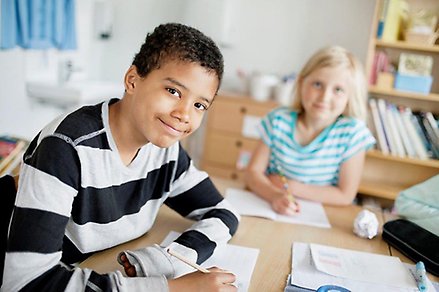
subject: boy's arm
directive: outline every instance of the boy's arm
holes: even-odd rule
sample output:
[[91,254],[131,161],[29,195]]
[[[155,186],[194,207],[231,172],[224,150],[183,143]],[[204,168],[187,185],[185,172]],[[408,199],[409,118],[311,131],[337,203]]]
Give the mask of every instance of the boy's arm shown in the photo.
[[[169,247],[193,261],[200,264],[209,258],[213,253],[216,247],[226,244],[237,230],[239,215],[221,195],[215,187],[205,172],[196,169],[186,152],[180,147],[175,176],[171,184],[171,193],[164,203],[185,217],[197,221],[187,230],[180,235]],[[192,270],[178,259],[169,256],[165,250],[167,247],[159,247],[158,245],[134,251],[125,251],[130,263],[136,267],[137,276],[154,273],[164,273],[169,277],[174,277]],[[157,263],[170,261],[170,266],[157,267]],[[168,269],[172,269],[170,275]]]
[[167,291],[167,282],[165,277],[161,275],[147,278],[125,278],[118,272],[101,275],[87,269],[72,268],[61,261],[64,234],[70,215],[73,199],[77,192],[78,171],[73,166],[77,164],[77,155],[74,149],[62,139],[52,137],[44,139],[38,146],[35,138],[26,153],[24,163],[20,175],[19,188],[9,232],[8,245],[6,251],[2,291],[85,291],[89,287],[97,287],[102,291],[137,291],[148,288],[152,291]]

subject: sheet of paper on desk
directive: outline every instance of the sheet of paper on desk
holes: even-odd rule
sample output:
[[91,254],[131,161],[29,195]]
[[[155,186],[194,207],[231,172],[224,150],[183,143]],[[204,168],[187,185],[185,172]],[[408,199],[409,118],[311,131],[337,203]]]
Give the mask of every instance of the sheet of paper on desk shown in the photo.
[[[330,284],[342,286],[352,291],[417,291],[416,283],[412,275],[404,264],[396,257],[368,253],[314,244],[295,242],[292,248],[292,253],[293,257],[292,264],[292,279],[291,284],[312,289],[316,289],[320,286]],[[430,281],[429,285],[433,286]]]
[[[220,268],[231,271],[236,275],[237,279],[235,283],[238,287],[238,291],[241,292],[247,291],[250,285],[251,278],[257,259],[259,253],[259,249],[227,244],[223,249],[217,248],[212,256],[200,266],[207,268],[214,266],[220,267]],[[172,230],[160,244],[164,246],[168,245],[178,237],[181,234]]]
[[272,220],[284,222],[288,223],[309,225],[318,227],[327,228],[331,227],[323,207],[321,203],[320,203],[297,199],[301,208],[301,212],[293,216],[289,216],[277,214],[272,208],[270,204],[253,193],[248,191],[232,188],[227,188],[225,194],[227,199],[241,215],[248,216],[253,216],[267,218]]

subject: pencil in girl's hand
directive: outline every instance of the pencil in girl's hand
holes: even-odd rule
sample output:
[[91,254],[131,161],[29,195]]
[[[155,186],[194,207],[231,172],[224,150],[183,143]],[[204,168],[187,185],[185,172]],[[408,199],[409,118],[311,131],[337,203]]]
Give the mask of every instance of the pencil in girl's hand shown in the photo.
[[293,203],[298,207],[298,204],[293,195],[289,189],[288,182],[286,177],[283,172],[281,167],[278,165],[276,165],[276,167],[278,171],[283,183],[283,187],[287,193],[290,200]]
[[201,272],[206,273],[210,273],[210,271],[193,262],[189,259],[170,249],[167,249],[167,251],[170,255],[175,257],[185,263]]

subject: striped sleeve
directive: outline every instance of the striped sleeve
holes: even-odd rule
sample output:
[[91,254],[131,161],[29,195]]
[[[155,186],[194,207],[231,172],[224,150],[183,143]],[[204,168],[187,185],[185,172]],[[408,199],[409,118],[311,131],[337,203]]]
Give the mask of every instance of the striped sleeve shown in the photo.
[[272,145],[273,122],[273,119],[275,114],[275,110],[272,111],[262,118],[260,123],[258,126],[258,131],[260,135],[262,141],[269,147],[273,146]]
[[[239,215],[221,195],[208,177],[206,173],[196,169],[186,152],[180,145],[175,179],[171,186],[171,193],[165,203],[184,217],[197,221],[190,228],[181,234],[170,246],[164,247],[155,246],[135,251],[127,251],[131,263],[136,266],[141,275],[165,274],[171,277],[179,276],[189,271],[187,265],[167,254],[164,250],[171,248],[188,258],[200,264],[209,258],[217,247],[226,244],[237,230]],[[171,263],[172,269],[163,265],[167,260]],[[168,274],[171,269],[172,274]],[[161,266],[163,270],[159,271]]]
[[353,120],[355,121],[354,125],[351,129],[351,136],[348,142],[346,150],[343,155],[342,162],[347,160],[356,154],[361,151],[365,151],[371,148],[376,142],[375,138],[373,136],[370,131],[364,123],[357,120]]

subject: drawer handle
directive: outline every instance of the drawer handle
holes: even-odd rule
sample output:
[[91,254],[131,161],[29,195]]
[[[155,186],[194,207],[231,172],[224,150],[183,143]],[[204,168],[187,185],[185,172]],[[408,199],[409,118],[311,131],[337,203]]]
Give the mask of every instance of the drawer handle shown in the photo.
[[239,177],[238,176],[236,173],[232,173],[231,175],[231,179],[234,180],[235,180]]
[[240,110],[240,111],[242,114],[246,114],[247,110],[245,107],[241,107]]
[[237,140],[235,144],[237,145],[235,146],[239,148],[242,147],[242,143],[239,139],[238,142]]

